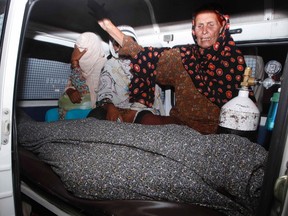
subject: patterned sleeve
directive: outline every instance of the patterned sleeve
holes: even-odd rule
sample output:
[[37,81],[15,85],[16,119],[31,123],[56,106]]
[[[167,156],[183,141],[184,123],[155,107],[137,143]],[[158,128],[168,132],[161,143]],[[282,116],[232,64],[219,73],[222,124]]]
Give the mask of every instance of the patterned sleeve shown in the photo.
[[72,69],[71,73],[69,77],[69,81],[71,84],[70,88],[72,87],[76,89],[81,93],[88,93],[89,91],[89,89],[87,85],[86,84],[86,80],[82,75],[82,71],[80,67],[75,67],[77,68]]
[[141,50],[138,54],[131,59],[133,77],[130,84],[129,88],[130,92],[130,102],[138,102],[145,105],[150,108],[153,106],[155,95],[156,73],[156,67],[162,52],[168,48],[160,48],[146,47]]
[[155,97],[156,71],[157,64],[164,50],[168,50],[170,48],[161,48],[147,47],[143,47],[139,45],[129,37],[124,36],[124,40],[123,45],[119,52],[120,55],[128,55],[132,57],[131,62],[132,71],[133,77],[130,84],[129,88],[130,94],[130,103],[138,102],[147,106],[151,108],[153,105]]
[[130,37],[125,35],[124,34],[123,45],[119,51],[119,55],[130,56],[133,58],[142,50],[143,50],[143,47],[141,46]]

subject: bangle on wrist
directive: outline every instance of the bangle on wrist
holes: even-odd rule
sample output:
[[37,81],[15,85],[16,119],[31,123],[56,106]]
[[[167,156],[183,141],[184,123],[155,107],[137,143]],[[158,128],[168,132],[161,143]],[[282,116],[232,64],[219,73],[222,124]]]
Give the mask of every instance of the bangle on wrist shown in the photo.
[[74,68],[79,67],[79,61],[75,60],[72,60],[71,63],[71,67]]
[[97,101],[96,103],[96,107],[102,107],[107,104],[113,104],[113,103],[109,98],[105,98],[100,101]]
[[73,69],[79,67],[78,65],[71,65],[72,70]]

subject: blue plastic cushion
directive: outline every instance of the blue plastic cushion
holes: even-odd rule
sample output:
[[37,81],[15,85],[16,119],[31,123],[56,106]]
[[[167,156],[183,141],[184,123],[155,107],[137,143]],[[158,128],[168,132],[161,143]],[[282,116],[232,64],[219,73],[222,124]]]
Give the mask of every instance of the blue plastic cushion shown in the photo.
[[66,113],[65,118],[67,120],[75,119],[79,119],[86,118],[87,116],[91,110],[92,109],[72,109],[74,110],[70,110]]
[[47,109],[45,116],[45,121],[48,122],[58,121],[59,119],[59,115],[58,108],[53,108],[48,110]]

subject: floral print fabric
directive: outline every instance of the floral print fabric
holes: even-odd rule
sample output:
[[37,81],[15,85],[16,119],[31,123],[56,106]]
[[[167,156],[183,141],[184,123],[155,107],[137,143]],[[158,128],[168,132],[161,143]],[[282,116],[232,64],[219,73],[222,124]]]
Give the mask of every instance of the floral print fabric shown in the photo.
[[70,77],[69,77],[71,82],[71,86],[68,87],[72,87],[72,86],[82,94],[90,93],[88,85],[86,83],[86,79],[83,77],[81,68],[79,67],[75,67],[77,68],[72,69]]

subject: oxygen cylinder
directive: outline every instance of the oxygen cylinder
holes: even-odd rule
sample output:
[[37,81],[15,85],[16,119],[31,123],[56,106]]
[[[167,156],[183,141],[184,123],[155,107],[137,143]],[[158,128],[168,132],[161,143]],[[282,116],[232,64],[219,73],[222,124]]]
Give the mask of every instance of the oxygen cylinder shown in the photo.
[[255,104],[249,97],[249,91],[241,89],[239,92],[238,96],[234,98],[225,104],[221,109],[220,113],[219,128],[218,133],[224,133],[235,134],[249,138],[251,141],[256,142],[257,138],[257,131],[260,118],[260,112]]
[[235,134],[249,138],[251,141],[256,142],[257,140],[257,134],[258,126],[260,118],[260,112],[258,108],[254,102],[249,98],[249,91],[248,87],[254,85],[255,85],[255,78],[251,78],[252,70],[250,67],[246,67],[244,72],[243,79],[241,83],[241,88],[239,91],[238,96],[234,98],[229,101],[221,108],[219,122],[218,133],[224,133]]

